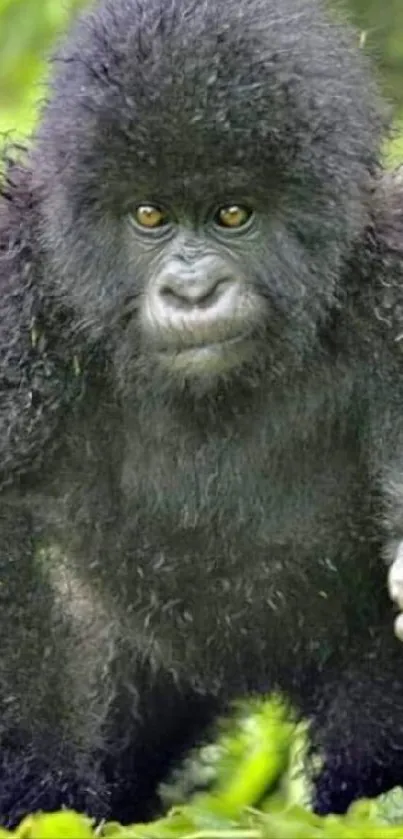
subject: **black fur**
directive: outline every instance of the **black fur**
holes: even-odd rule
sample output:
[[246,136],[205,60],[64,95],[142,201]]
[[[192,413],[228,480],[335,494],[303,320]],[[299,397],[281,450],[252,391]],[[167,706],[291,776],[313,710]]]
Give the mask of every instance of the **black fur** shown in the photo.
[[[26,811],[68,804],[101,816],[133,821],[155,813],[157,784],[189,745],[201,739],[215,714],[234,697],[282,687],[301,711],[313,716],[315,741],[326,749],[326,764],[317,784],[317,810],[343,810],[355,796],[373,794],[403,780],[403,652],[393,634],[393,611],[387,597],[385,564],[403,535],[403,491],[399,476],[403,450],[403,388],[401,335],[403,327],[403,190],[398,176],[385,176],[380,165],[380,147],[387,130],[386,114],[354,35],[328,19],[316,0],[108,0],[79,22],[57,56],[51,92],[26,157],[7,162],[0,206],[0,483],[2,488],[0,567],[0,810],[4,824],[14,824]],[[162,199],[187,214],[241,190],[257,209],[258,230],[228,251],[264,315],[253,335],[253,355],[231,373],[196,383],[188,375],[179,380],[162,372],[141,333],[138,310],[154,269],[152,257],[136,250],[126,215],[133,203]]]

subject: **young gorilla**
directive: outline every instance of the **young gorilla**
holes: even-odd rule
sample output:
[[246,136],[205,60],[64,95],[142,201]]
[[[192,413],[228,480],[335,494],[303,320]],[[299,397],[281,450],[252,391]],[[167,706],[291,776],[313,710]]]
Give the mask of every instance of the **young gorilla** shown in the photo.
[[80,21],[59,53],[51,93],[26,160],[8,161],[0,208],[1,487],[0,688],[1,725],[0,810],[4,824],[12,824],[29,810],[71,805],[98,815],[134,821],[154,812],[158,782],[189,745],[201,739],[214,716],[234,697],[280,687],[313,722],[313,734],[327,756],[315,790],[318,811],[343,810],[355,796],[374,794],[403,780],[403,652],[394,635],[383,558],[392,565],[391,594],[403,605],[399,544],[403,537],[403,369],[400,343],[403,315],[403,189],[398,179],[383,175],[378,161],[387,121],[354,35],[332,22],[315,0],[108,0]]

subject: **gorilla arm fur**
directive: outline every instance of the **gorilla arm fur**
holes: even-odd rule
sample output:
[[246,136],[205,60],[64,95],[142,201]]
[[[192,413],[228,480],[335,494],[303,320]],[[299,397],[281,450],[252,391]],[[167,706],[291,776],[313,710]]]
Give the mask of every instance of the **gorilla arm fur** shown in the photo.
[[[63,331],[59,310],[45,305],[39,290],[40,255],[37,243],[32,249],[36,202],[31,190],[31,174],[22,165],[8,157],[6,161],[0,208],[0,405],[0,484],[1,488],[0,527],[0,635],[1,639],[0,680],[0,709],[1,775],[0,810],[4,819],[15,821],[40,804],[38,778],[50,807],[61,806],[63,801],[73,800],[77,774],[72,778],[59,722],[68,712],[64,685],[60,679],[60,665],[71,643],[63,609],[57,609],[54,590],[37,555],[42,535],[34,523],[31,486],[38,488],[51,460],[56,457],[65,412],[73,395],[76,399],[82,386],[74,377],[72,347]],[[88,794],[81,797],[82,807],[86,807],[91,796],[87,775]],[[43,706],[54,709],[59,721],[52,712],[43,717]]]

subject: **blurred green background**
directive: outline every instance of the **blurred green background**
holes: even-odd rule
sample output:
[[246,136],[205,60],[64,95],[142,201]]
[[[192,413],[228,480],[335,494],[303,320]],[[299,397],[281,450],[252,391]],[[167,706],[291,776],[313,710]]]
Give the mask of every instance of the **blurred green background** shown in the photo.
[[[45,59],[57,37],[65,30],[71,18],[86,0],[0,0],[0,132],[12,132],[14,137],[26,136],[34,124],[37,104],[43,94],[43,84],[46,80],[46,70]],[[399,135],[393,143],[390,153],[394,161],[403,159],[403,0],[341,0],[353,21],[365,35],[365,49],[371,54],[379,72],[385,92],[396,108],[396,119]],[[340,8],[340,0],[328,0],[331,4]]]

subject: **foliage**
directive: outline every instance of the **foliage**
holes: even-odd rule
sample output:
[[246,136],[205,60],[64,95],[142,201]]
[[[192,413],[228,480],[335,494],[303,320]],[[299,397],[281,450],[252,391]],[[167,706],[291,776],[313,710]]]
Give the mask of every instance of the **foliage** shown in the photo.
[[66,29],[70,19],[77,11],[83,0],[11,0],[0,0],[0,51],[2,72],[0,78],[0,132],[17,129],[17,135],[22,136],[29,133],[35,122],[38,102],[43,94],[43,84],[46,80],[46,58],[51,46],[58,35]]
[[265,701],[239,705],[234,719],[224,722],[216,744],[209,752],[213,766],[215,780],[210,790],[196,793],[183,805],[172,809],[167,817],[151,823],[124,827],[115,823],[95,825],[89,818],[67,811],[48,815],[38,814],[26,818],[15,832],[0,830],[0,839],[117,839],[363,839],[403,839],[403,790],[399,789],[372,801],[361,801],[353,805],[345,816],[316,816],[306,804],[309,787],[304,769],[308,760],[308,726],[304,723],[296,723],[291,713],[277,696]]
[[393,166],[401,165],[403,161],[403,120],[399,120],[396,125],[396,130],[395,135],[388,147],[387,152],[387,163]]

